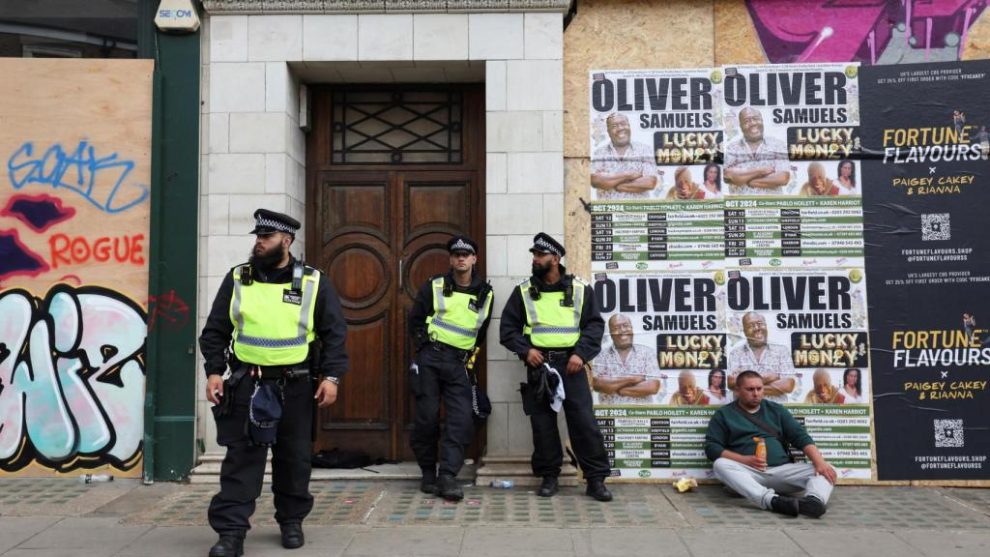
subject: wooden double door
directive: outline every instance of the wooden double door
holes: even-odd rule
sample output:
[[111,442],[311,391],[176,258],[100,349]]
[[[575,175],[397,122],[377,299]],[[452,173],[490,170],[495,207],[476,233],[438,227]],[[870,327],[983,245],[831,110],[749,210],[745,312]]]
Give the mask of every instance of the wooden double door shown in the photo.
[[[314,126],[307,148],[307,232],[308,259],[326,273],[339,295],[348,325],[347,346],[351,370],[343,381],[336,404],[318,413],[315,450],[337,448],[362,450],[377,459],[414,460],[408,442],[413,416],[412,398],[408,391],[407,376],[413,353],[407,331],[407,316],[420,286],[434,274],[445,272],[450,266],[445,246],[451,235],[465,234],[482,241],[484,233],[483,90],[466,88],[462,91],[463,111],[461,162],[452,164],[350,164],[334,162],[334,104],[332,89],[318,90],[314,96]],[[479,433],[470,453],[476,458],[484,443],[484,431]],[[483,364],[479,370],[483,382],[485,373]]]

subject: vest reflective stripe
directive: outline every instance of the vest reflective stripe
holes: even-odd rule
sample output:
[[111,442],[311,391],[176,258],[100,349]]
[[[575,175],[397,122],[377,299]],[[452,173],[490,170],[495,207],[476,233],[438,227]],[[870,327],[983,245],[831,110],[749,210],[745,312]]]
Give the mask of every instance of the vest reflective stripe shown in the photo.
[[531,344],[539,348],[559,348],[574,346],[580,338],[580,322],[585,289],[582,281],[574,278],[573,285],[574,307],[561,306],[565,292],[541,292],[539,300],[533,300],[529,292],[531,281],[527,280],[519,285],[524,304],[527,322],[523,329],[524,334],[529,335]]
[[432,281],[433,293],[433,306],[434,314],[426,318],[430,338],[434,340],[460,349],[469,350],[476,344],[477,334],[490,313],[493,298],[490,294],[486,296],[485,307],[476,312],[469,307],[470,302],[476,300],[476,296],[454,291],[448,298],[443,295],[444,277],[440,277]]
[[245,286],[240,279],[240,267],[233,272],[234,285],[229,312],[234,325],[233,338],[234,353],[241,362],[258,365],[293,365],[303,362],[307,358],[309,345],[316,337],[313,327],[316,294],[318,287],[319,271],[303,276],[301,302],[298,306],[282,300],[289,283],[274,284],[255,282]]

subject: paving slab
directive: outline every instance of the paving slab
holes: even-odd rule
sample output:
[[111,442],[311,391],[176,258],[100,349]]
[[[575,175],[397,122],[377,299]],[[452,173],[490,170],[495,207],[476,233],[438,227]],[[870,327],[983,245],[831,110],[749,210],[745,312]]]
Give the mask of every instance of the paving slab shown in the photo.
[[910,530],[896,532],[896,535],[914,548],[931,557],[969,557],[990,555],[990,537],[985,532],[957,530]]
[[628,557],[634,555],[662,555],[666,557],[689,557],[691,552],[673,529],[636,528],[610,528],[608,529],[591,529],[574,533],[575,543],[575,555],[579,556]]
[[741,529],[728,527],[724,524],[720,527],[696,528],[679,530],[678,534],[693,556],[744,557],[792,557],[809,555],[798,544],[781,530],[764,528],[753,528]]
[[0,516],[80,516],[90,512],[128,494],[142,484],[137,480],[119,480],[105,483],[83,484],[74,478],[43,478],[39,479],[3,478],[3,487],[0,491]]
[[0,554],[20,544],[48,528],[52,525],[60,520],[60,517],[4,517],[0,518]]
[[809,555],[816,557],[868,557],[887,556],[908,557],[924,555],[921,551],[911,546],[892,532],[886,531],[855,529],[834,530],[830,531],[793,529],[787,531],[787,535],[802,549]]
[[427,526],[376,528],[355,534],[343,554],[348,557],[394,555],[413,556],[434,556],[455,557],[460,556],[466,530],[458,528]]
[[481,526],[476,528],[465,529],[463,542],[465,550],[464,555],[471,555],[479,557],[489,556],[536,557],[574,556],[575,550],[571,532],[565,529],[549,528],[527,528],[523,530],[516,528],[506,528]]
[[990,517],[990,489],[976,488],[951,488],[938,490],[940,493],[966,507]]
[[588,497],[579,489],[565,488],[554,498],[540,498],[535,495],[535,489],[519,487],[507,490],[470,486],[464,487],[465,499],[455,504],[420,492],[415,482],[393,482],[369,516],[372,523],[382,525],[407,525],[424,523],[499,526],[527,526],[569,528],[629,526],[673,527],[685,525],[683,518],[659,489],[628,486],[618,486],[620,496],[610,503],[597,502]]
[[188,526],[182,527],[165,527],[151,528],[113,555],[120,557],[202,557],[217,540],[217,536],[210,528]]
[[834,490],[826,515],[819,519],[800,517],[796,519],[757,509],[744,499],[730,497],[718,486],[703,486],[690,493],[678,494],[668,486],[663,486],[663,490],[689,523],[696,526],[717,525],[750,526],[756,528],[774,527],[779,528],[861,528],[902,529],[939,527],[954,528],[990,528],[990,518],[950,497],[946,497],[937,489],[906,487],[838,487]]
[[112,557],[113,554],[101,549],[85,549],[63,548],[27,549],[19,549],[15,548],[3,553],[2,557]]
[[147,532],[151,527],[146,525],[132,526],[120,524],[117,518],[64,518],[16,546],[17,549],[32,549],[55,550],[71,549],[80,551],[101,550],[111,555],[127,546]]
[[[380,498],[388,482],[339,481],[311,484],[311,492],[314,498],[314,508],[305,523],[314,525],[362,524],[376,500]],[[199,484],[192,484],[178,490],[162,490],[158,498],[149,498],[144,507],[123,517],[128,524],[149,524],[173,526],[206,525],[206,514],[210,500],[217,491],[216,487]],[[252,522],[253,526],[275,526],[273,496],[267,487],[258,500]],[[118,506],[125,505],[118,501]]]

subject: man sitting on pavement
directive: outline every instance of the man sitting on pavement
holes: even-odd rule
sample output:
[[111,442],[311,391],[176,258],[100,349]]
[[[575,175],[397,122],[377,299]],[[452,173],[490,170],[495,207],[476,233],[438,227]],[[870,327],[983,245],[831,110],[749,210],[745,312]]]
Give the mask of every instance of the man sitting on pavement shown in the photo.
[[[823,515],[836,478],[836,471],[825,460],[806,431],[783,405],[763,399],[764,381],[758,372],[747,370],[740,373],[736,380],[736,403],[726,405],[718,409],[711,419],[706,433],[705,450],[707,457],[714,462],[713,470],[716,477],[726,485],[758,507],[789,516],[804,515],[815,518]],[[801,449],[811,463],[791,463],[785,442]],[[766,456],[757,455],[757,438],[762,438],[766,445]],[[804,492],[804,496],[798,499],[792,496]]]

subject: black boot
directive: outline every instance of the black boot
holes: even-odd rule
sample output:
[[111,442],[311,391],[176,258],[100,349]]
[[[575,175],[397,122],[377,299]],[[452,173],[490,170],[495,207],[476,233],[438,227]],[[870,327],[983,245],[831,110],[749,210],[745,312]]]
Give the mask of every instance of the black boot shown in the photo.
[[595,499],[602,502],[607,502],[612,500],[613,496],[609,490],[605,486],[603,478],[589,478],[587,483],[586,494]]
[[537,495],[541,497],[553,497],[559,490],[558,478],[555,476],[544,476],[537,492]]
[[221,535],[217,543],[212,546],[209,552],[209,557],[240,557],[243,553],[243,537],[228,535]]
[[794,517],[798,516],[799,512],[799,505],[798,500],[792,497],[784,496],[775,496],[771,501],[771,510],[776,513]]
[[442,474],[439,477],[437,484],[437,495],[448,501],[458,501],[462,500],[464,495],[461,487],[453,476]]
[[303,546],[305,542],[303,531],[300,523],[296,522],[290,522],[288,523],[280,524],[282,546],[287,549],[295,549]]
[[798,501],[799,513],[812,518],[818,518],[825,514],[826,510],[826,506],[822,501],[815,497],[811,496],[806,496]]
[[437,479],[436,474],[424,472],[421,479],[420,488],[420,492],[430,495],[437,495]]

